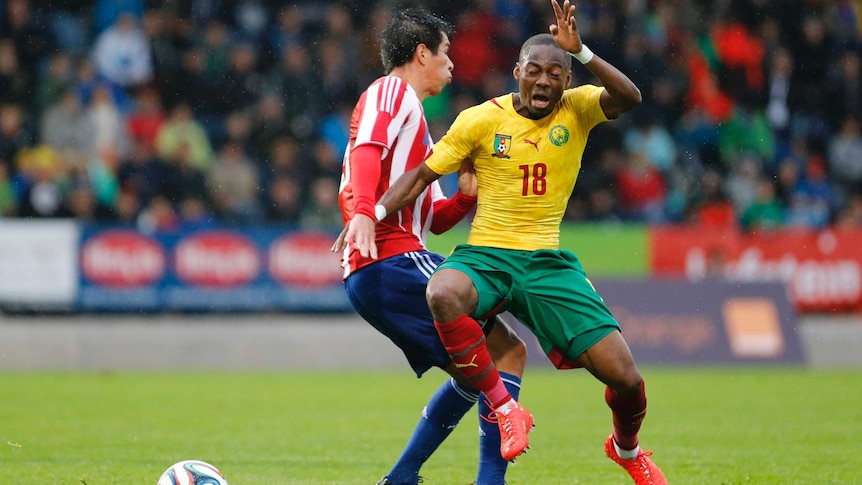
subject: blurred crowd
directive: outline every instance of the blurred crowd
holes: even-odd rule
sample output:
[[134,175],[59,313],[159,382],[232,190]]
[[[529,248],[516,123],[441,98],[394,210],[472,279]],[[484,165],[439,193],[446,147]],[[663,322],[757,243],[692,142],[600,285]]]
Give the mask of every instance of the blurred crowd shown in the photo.
[[[452,85],[424,105],[436,140],[462,108],[518,88],[511,74],[521,44],[529,35],[545,31],[554,18],[547,0],[388,1],[146,0],[0,0],[0,217],[42,218],[53,217],[134,224],[144,229],[163,230],[220,223],[282,223],[340,228],[337,193],[351,110],[361,91],[382,72],[377,39],[393,10],[420,4],[455,25],[450,55],[455,65]],[[699,224],[712,227],[760,230],[781,227],[862,227],[862,0],[734,0],[577,0],[576,18],[585,44],[630,76],[643,92],[644,104],[617,122],[600,125],[591,136],[566,218],[575,221],[622,221]],[[587,70],[575,63],[575,84],[594,82]]]

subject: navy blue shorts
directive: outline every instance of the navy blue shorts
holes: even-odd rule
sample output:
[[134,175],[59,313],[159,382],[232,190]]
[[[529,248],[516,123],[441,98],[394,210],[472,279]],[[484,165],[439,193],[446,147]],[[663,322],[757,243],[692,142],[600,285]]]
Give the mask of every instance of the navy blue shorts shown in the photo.
[[428,307],[425,294],[427,283],[431,275],[444,258],[437,254],[425,251],[407,253],[375,262],[351,274],[344,283],[347,294],[354,308],[363,318],[401,349],[418,378],[431,367],[445,368],[451,360],[437,333],[432,316]]

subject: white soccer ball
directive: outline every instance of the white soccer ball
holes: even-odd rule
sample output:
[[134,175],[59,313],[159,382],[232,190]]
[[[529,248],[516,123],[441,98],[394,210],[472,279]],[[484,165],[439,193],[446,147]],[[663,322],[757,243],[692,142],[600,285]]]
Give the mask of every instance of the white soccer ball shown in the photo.
[[201,460],[184,460],[173,465],[166,470],[158,480],[157,485],[229,485],[223,474],[214,466]]

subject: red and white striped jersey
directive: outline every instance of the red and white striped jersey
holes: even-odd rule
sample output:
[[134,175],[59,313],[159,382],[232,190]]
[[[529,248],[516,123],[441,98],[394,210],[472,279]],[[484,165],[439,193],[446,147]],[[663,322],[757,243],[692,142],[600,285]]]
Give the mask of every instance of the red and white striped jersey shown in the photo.
[[[412,87],[403,79],[393,76],[384,76],[373,82],[359,98],[351,117],[349,143],[344,155],[339,195],[339,200],[345,225],[349,222],[357,211],[357,204],[371,204],[371,208],[365,207],[362,213],[373,213],[373,207],[387,189],[404,173],[420,165],[430,152],[433,145],[421,102]],[[445,198],[439,185],[436,181],[418,197],[415,202],[388,216],[376,225],[376,239],[379,260],[403,253],[425,249],[425,241],[433,213],[433,202]],[[380,177],[376,181],[356,176],[361,163],[374,163],[367,160],[354,160],[351,156],[351,150],[364,144],[375,144],[383,148],[383,158],[377,161],[380,165]],[[369,258],[362,258],[351,241],[345,250],[342,261],[345,279],[351,272],[375,261]],[[373,187],[363,187],[363,193],[373,194],[373,200],[356,201],[357,185],[362,183],[373,184]]]

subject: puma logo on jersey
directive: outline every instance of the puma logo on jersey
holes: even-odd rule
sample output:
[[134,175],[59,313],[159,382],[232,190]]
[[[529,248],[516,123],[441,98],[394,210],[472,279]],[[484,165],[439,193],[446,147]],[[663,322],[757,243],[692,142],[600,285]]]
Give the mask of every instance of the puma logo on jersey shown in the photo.
[[475,353],[472,357],[470,362],[462,364],[456,362],[455,364],[456,368],[474,367],[478,367],[478,365],[474,362],[476,358],[476,354]]
[[539,149],[538,143],[541,139],[540,137],[538,140],[534,142],[534,141],[528,139],[524,139],[524,143],[526,143],[534,146],[538,153]]

